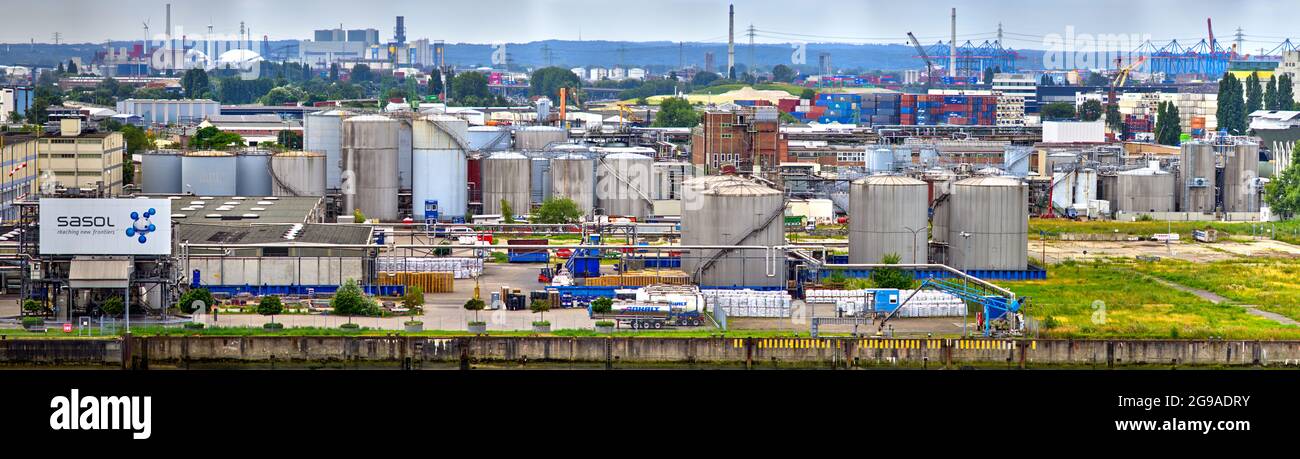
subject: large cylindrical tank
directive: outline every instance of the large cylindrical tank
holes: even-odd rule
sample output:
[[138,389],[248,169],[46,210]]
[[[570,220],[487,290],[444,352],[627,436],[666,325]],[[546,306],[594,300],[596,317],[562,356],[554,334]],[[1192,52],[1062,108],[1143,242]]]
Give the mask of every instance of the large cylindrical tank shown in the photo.
[[595,205],[595,160],[589,156],[578,154],[566,154],[552,159],[550,163],[551,191],[551,196],[558,198],[567,198],[573,200],[584,213],[590,215]]
[[851,183],[850,192],[849,231],[849,263],[880,263],[886,254],[897,254],[900,258],[900,262],[906,264],[926,262],[928,228],[927,184],[922,181],[902,176],[872,176]]
[[521,215],[528,213],[530,209],[531,184],[530,161],[528,157],[516,152],[499,152],[491,155],[481,162],[483,182],[482,188],[483,210],[484,214],[502,214],[500,202],[504,200],[509,203],[514,214]]
[[340,110],[327,110],[308,114],[304,117],[304,150],[322,152],[326,159],[327,187],[333,189],[339,188],[341,170],[342,146],[342,122],[344,118],[352,116],[351,112]]
[[[696,177],[684,182],[682,189],[682,211],[680,227],[680,245],[699,245],[697,238],[708,229],[700,227],[705,224],[702,214],[704,204],[703,193],[717,187],[732,184],[748,184],[753,183],[738,176],[728,175],[710,175]],[[704,255],[703,251],[685,249],[682,259],[682,268],[684,272],[693,273],[697,258]]]
[[1135,212],[1172,212],[1175,208],[1175,182],[1173,174],[1153,169],[1138,169],[1116,173],[1114,179],[1115,189],[1107,195],[1114,195],[1110,204],[1112,211]]
[[439,220],[445,220],[465,217],[467,213],[468,194],[467,181],[467,156],[461,142],[468,137],[468,123],[461,119],[443,115],[433,115],[412,121],[412,146],[413,176],[412,189],[413,217],[418,220],[424,218],[427,201],[437,201]]
[[470,151],[496,151],[509,149],[510,145],[510,136],[508,131],[498,126],[474,126],[468,128],[468,140]]
[[1180,210],[1184,212],[1194,212],[1211,213],[1215,211],[1215,198],[1216,178],[1214,149],[1213,145],[1202,142],[1189,142],[1182,144],[1181,149],[1179,171],[1181,180],[1179,198]]
[[193,151],[185,154],[182,158],[182,185],[183,192],[187,192],[200,196],[237,196],[236,182],[237,172],[236,157],[231,153],[220,151]]
[[1090,202],[1097,199],[1097,173],[1096,169],[1086,168],[1078,171],[1076,179],[1074,183],[1074,198],[1073,203],[1075,207],[1086,209]]
[[892,162],[894,168],[899,169],[910,167],[914,164],[913,159],[913,148],[910,146],[904,146],[900,145],[893,148],[893,157]]
[[1243,143],[1221,147],[1224,167],[1222,190],[1224,211],[1229,212],[1256,212],[1260,211],[1259,192],[1257,181],[1259,165],[1258,157],[1259,153],[1257,144]]
[[625,152],[608,153],[600,159],[597,168],[597,190],[598,206],[603,209],[605,215],[635,217],[642,220],[652,213],[652,196],[653,162],[651,157],[635,153]]
[[400,190],[408,190],[412,189],[413,183],[413,143],[412,139],[413,135],[413,120],[405,117],[395,119],[398,123],[397,152],[398,150],[398,185]]
[[288,151],[273,155],[270,162],[273,187],[272,196],[324,196],[326,191],[327,169],[327,157],[321,153],[300,151]]
[[519,130],[515,131],[515,148],[520,150],[529,151],[541,151],[546,149],[548,145],[565,142],[567,139],[567,133],[563,128],[548,126],[530,126]]
[[376,218],[382,221],[396,221],[399,217],[398,194],[399,190],[398,169],[398,153],[399,121],[380,115],[364,115],[349,118],[343,121],[343,171],[341,177],[341,188],[344,195],[345,213],[357,208],[368,218]]
[[272,196],[271,156],[271,152],[264,150],[246,150],[238,153],[236,157],[237,170],[236,187],[236,193],[241,196],[258,197]]
[[950,258],[949,265],[962,270],[1023,270],[1027,268],[1028,186],[1019,180],[1004,176],[984,176],[965,179],[954,183],[949,205],[948,239]]
[[161,150],[157,151],[148,151],[142,155],[142,188],[144,193],[155,194],[178,194],[183,192],[182,165],[182,155],[180,151],[172,150]]
[[550,157],[544,156],[535,156],[530,158],[530,174],[531,178],[530,197],[531,201],[535,203],[541,203],[551,196],[552,181],[551,162]]
[[866,150],[866,168],[869,173],[880,173],[892,171],[894,158],[892,149],[887,148],[875,148]]
[[[720,184],[701,194],[702,209],[691,217],[699,219],[683,230],[694,233],[690,239],[699,245],[736,246],[784,246],[784,230],[783,226],[784,202],[782,192],[761,185],[750,183]],[[716,287],[785,287],[785,270],[778,254],[775,260],[769,260],[764,250],[705,249],[699,251],[698,257],[691,266],[701,286]],[[774,261],[776,266],[768,264]]]

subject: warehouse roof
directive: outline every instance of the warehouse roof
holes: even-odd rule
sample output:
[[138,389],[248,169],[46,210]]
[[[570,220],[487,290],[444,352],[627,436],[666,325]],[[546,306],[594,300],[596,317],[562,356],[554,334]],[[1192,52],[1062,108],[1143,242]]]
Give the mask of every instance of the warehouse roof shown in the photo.
[[221,197],[186,195],[153,195],[144,197],[164,198],[172,200],[171,212],[174,223],[238,224],[253,223],[312,223],[320,221],[322,197],[301,197]]
[[372,228],[367,226],[330,224],[306,224],[302,225],[288,224],[253,224],[233,225],[203,224],[182,224],[177,226],[178,240],[196,244],[259,244],[282,243],[321,244],[367,244],[371,239]]

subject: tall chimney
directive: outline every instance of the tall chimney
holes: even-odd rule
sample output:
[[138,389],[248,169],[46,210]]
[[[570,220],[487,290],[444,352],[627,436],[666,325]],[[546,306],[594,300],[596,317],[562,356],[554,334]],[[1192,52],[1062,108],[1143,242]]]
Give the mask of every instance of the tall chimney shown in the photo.
[[727,77],[733,80],[736,76],[735,70],[734,27],[734,4],[729,5],[729,19],[728,42],[728,68]]
[[949,76],[955,78],[957,75],[956,61],[957,61],[956,33],[956,8],[954,7],[951,11],[951,35],[950,48],[949,71]]

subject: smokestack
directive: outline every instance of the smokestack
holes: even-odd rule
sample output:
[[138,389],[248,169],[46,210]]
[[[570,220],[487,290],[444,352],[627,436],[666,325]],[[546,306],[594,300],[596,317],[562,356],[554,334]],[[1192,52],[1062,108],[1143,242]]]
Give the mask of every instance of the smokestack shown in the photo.
[[957,56],[956,37],[956,8],[954,7],[951,11],[951,35],[950,48],[949,71],[949,76],[955,78],[957,75],[956,60]]
[[734,4],[729,5],[729,19],[728,42],[728,72],[727,77],[733,80],[736,76],[735,71],[734,26]]

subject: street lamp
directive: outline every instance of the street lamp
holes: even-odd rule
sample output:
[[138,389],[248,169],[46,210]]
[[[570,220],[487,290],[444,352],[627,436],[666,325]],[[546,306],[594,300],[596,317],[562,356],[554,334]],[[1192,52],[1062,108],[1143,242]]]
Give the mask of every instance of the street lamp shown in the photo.
[[920,231],[928,229],[927,227],[923,227],[919,229],[913,229],[909,227],[904,227],[904,229],[912,233],[913,237],[912,242],[912,252],[913,258],[911,263],[920,263],[916,254],[916,247],[917,249],[916,239]]

